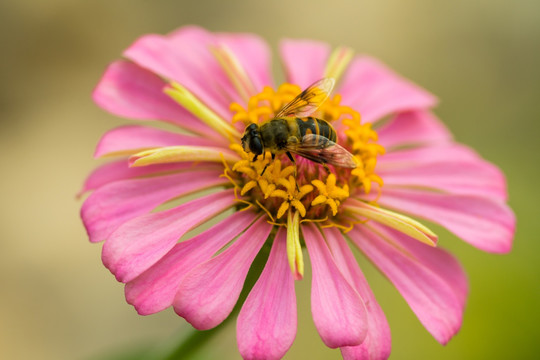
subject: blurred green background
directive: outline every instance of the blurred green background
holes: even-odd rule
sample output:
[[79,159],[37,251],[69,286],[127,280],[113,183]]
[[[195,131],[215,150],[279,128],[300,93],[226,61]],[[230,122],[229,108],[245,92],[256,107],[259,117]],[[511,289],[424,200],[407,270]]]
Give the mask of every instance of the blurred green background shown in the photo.
[[[112,0],[74,1],[63,0],[35,1],[0,1],[0,152],[2,159],[0,195],[0,357],[4,359],[113,359],[147,346],[166,346],[191,328],[170,310],[142,318],[124,301],[123,288],[100,263],[100,245],[90,245],[77,213],[82,202],[74,198],[86,174],[98,163],[91,156],[100,134],[126,121],[105,113],[92,103],[90,94],[107,64],[120,56],[121,52],[140,35],[152,32],[165,33],[185,24],[197,24],[214,31],[255,32],[266,38],[274,49],[282,37],[311,38],[353,47],[357,52],[374,55],[405,76],[433,92],[442,100],[436,111],[454,133],[457,140],[476,148],[484,157],[500,166],[507,174],[511,205],[519,218],[514,250],[505,257],[483,253],[443,232],[439,243],[456,253],[469,274],[471,291],[461,332],[445,347],[440,346],[421,326],[397,291],[362,259],[361,264],[389,320],[393,338],[392,359],[510,359],[533,358],[538,352],[540,313],[540,222],[537,217],[540,138],[540,4],[539,0],[434,2],[429,0],[335,1],[174,1]],[[306,280],[297,283],[300,331],[286,359],[340,359],[339,351],[325,348],[315,330],[310,314],[309,271]],[[199,359],[238,359],[233,322],[200,353]]]

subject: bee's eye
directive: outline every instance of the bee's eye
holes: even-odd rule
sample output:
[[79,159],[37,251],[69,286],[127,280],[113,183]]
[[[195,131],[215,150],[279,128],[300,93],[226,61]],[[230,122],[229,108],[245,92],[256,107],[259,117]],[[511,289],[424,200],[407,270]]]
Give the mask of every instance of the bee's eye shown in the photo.
[[259,155],[263,153],[263,146],[259,137],[257,136],[253,137],[252,137],[250,142],[249,145],[251,152],[257,155]]

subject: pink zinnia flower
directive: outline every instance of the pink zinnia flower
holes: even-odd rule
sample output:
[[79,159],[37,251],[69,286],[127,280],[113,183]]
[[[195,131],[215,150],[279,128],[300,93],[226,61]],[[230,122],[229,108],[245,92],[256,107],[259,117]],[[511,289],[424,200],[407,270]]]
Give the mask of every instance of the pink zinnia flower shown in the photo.
[[[259,253],[271,249],[264,269],[243,305],[237,320],[237,340],[241,355],[247,359],[278,359],[286,353],[295,338],[297,325],[294,280],[304,277],[303,246],[307,248],[312,270],[311,306],[314,322],[325,345],[340,349],[345,359],[386,359],[390,353],[389,325],[350,249],[350,243],[362,251],[397,288],[426,329],[443,345],[460,329],[468,288],[464,271],[453,256],[437,246],[437,236],[422,221],[437,223],[480,250],[503,254],[511,249],[516,219],[506,204],[506,184],[502,173],[472,150],[454,142],[446,127],[430,112],[437,100],[431,94],[402,78],[371,57],[355,55],[347,48],[330,49],[327,44],[313,41],[284,40],[279,47],[288,82],[276,87],[271,77],[270,50],[265,42],[252,34],[214,34],[197,27],[184,27],[168,35],[144,35],[124,52],[125,59],[110,64],[92,96],[98,105],[116,115],[139,120],[159,120],[169,125],[168,130],[139,125],[124,126],[107,132],[97,146],[95,157],[120,156],[118,160],[100,166],[87,179],[81,192],[93,191],[83,205],[81,215],[92,243],[104,240],[102,258],[105,265],[125,285],[126,300],[145,316],[171,307],[197,329],[212,329],[228,317],[237,301],[252,262]],[[338,143],[353,154],[358,164],[354,170],[321,165],[297,156],[297,171],[285,155],[254,159],[243,151],[239,141],[246,125],[270,119],[280,108],[311,83],[325,77],[335,78],[337,85],[333,95],[320,107],[320,117],[330,122],[338,134]],[[216,224],[195,236],[189,232],[220,214],[226,214]],[[172,206],[169,201],[196,192],[194,199]]]

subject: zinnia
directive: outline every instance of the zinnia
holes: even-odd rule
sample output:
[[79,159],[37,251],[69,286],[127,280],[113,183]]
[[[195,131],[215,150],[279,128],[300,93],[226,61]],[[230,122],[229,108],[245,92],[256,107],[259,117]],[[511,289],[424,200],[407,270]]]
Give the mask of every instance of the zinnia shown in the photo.
[[[510,251],[515,225],[514,215],[505,203],[507,197],[505,179],[499,170],[468,148],[453,141],[445,126],[429,111],[436,103],[434,96],[402,78],[371,57],[354,55],[347,47],[332,51],[326,43],[302,40],[283,40],[280,50],[287,81],[276,88],[271,77],[270,50],[262,39],[250,34],[210,33],[198,27],[184,27],[169,35],[144,35],[124,52],[125,59],[112,62],[92,95],[98,105],[114,114],[132,119],[163,121],[180,132],[138,125],[115,128],[104,135],[97,147],[95,157],[120,156],[118,160],[100,166],[87,179],[81,192],[93,191],[82,207],[81,214],[91,242],[105,241],[102,253],[103,264],[125,285],[126,300],[145,316],[171,307],[197,329],[212,329],[229,316],[236,303],[253,260],[261,252],[269,251],[267,263],[241,309],[237,321],[237,341],[241,355],[247,359],[279,359],[286,353],[295,338],[297,325],[294,280],[304,277],[303,247],[307,247],[312,271],[311,309],[315,325],[326,346],[340,348],[345,359],[386,359],[390,353],[389,326],[348,244],[354,244],[394,284],[423,325],[443,345],[460,329],[468,288],[464,271],[452,255],[436,246],[438,236],[420,221],[436,222],[475,247],[488,252],[503,253]],[[267,120],[312,82],[325,77],[337,80],[336,92],[320,107],[318,116],[330,122],[338,133],[338,143],[356,157],[356,169],[325,166],[296,156],[296,168],[284,154],[272,161],[269,153],[255,160],[242,150],[240,139],[246,125]],[[223,213],[226,217],[201,233],[192,236],[190,231]],[[195,192],[196,197],[179,205],[158,207],[172,200]]]

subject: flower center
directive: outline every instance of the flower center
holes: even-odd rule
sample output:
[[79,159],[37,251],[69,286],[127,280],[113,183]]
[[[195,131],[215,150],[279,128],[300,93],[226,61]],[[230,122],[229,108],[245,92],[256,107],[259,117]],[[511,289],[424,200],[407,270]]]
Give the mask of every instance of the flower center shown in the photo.
[[[229,167],[226,163],[224,174],[237,189],[236,195],[238,200],[259,208],[267,213],[273,222],[281,225],[286,223],[288,210],[296,210],[304,220],[325,222],[326,225],[349,226],[346,218],[340,215],[340,205],[352,194],[362,190],[365,194],[371,193],[374,182],[380,188],[383,184],[382,179],[375,173],[375,169],[378,155],[384,154],[385,149],[377,143],[377,134],[368,123],[362,125],[359,113],[348,106],[341,105],[341,96],[338,94],[324,102],[313,116],[328,121],[336,131],[338,137],[337,142],[348,150],[355,158],[358,167],[351,169],[329,165],[324,166],[296,155],[296,167],[285,154],[276,156],[273,161],[269,150],[253,161],[253,154],[247,154],[239,143],[233,142],[229,147],[243,158]],[[284,82],[276,91],[270,87],[265,87],[262,92],[251,97],[246,108],[237,103],[232,103],[230,108],[234,113],[232,123],[242,122],[245,127],[253,123],[259,124],[272,119],[279,110],[301,92],[301,87]]]

